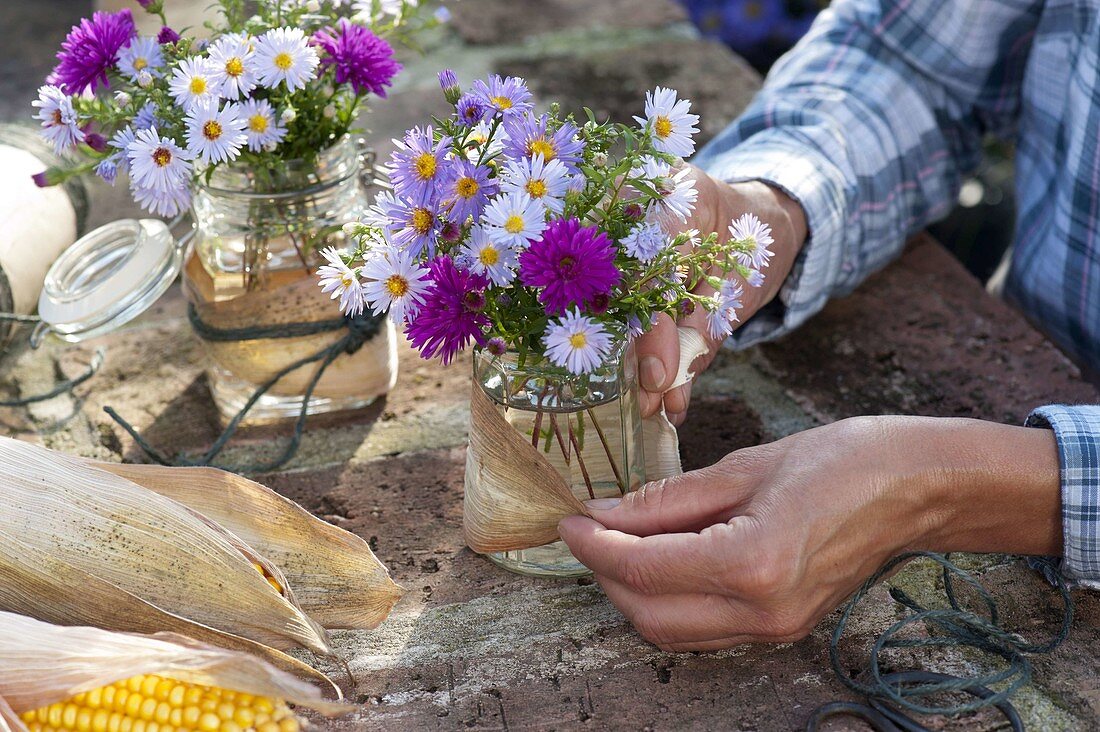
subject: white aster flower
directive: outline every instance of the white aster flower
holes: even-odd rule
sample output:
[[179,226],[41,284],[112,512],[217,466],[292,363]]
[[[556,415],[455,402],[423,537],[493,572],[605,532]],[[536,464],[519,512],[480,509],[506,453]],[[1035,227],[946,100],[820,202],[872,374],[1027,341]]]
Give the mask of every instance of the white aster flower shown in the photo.
[[274,88],[283,82],[290,91],[304,88],[308,82],[315,78],[319,59],[317,52],[310,46],[303,30],[298,28],[283,27],[270,30],[258,38],[255,44],[255,56],[256,72],[259,83],[268,88]]
[[461,251],[462,260],[469,270],[477,274],[484,274],[497,286],[506,286],[515,280],[518,257],[514,248],[493,241],[482,226],[474,226],[471,230],[469,239]]
[[321,251],[328,264],[319,267],[317,273],[320,278],[319,284],[323,293],[331,293],[330,299],[339,299],[339,308],[344,315],[354,316],[362,314],[365,304],[363,289],[363,284],[359,279],[358,271],[348,266],[343,260],[339,252],[332,246]]
[[415,317],[424,301],[424,292],[429,287],[428,270],[417,265],[410,254],[393,248],[387,248],[375,252],[369,256],[360,273],[366,280],[364,290],[365,298],[375,315],[387,312],[398,323]]
[[187,187],[192,169],[186,158],[185,152],[169,138],[160,136],[154,126],[136,133],[135,138],[126,148],[133,187],[147,189],[161,193],[171,192]]
[[740,321],[737,312],[742,306],[743,289],[740,284],[731,280],[724,280],[718,292],[713,297],[713,310],[708,305],[706,318],[709,335],[716,340],[723,340],[731,334],[733,329],[732,322]]
[[491,202],[484,214],[484,225],[489,236],[496,243],[519,250],[526,249],[530,242],[539,238],[547,226],[545,205],[532,199],[526,192],[517,194],[500,196]]
[[470,146],[467,152],[467,156],[470,161],[476,163],[481,156],[487,142],[488,146],[485,155],[485,159],[490,159],[502,152],[508,137],[503,127],[499,126],[490,141],[491,125],[483,120],[472,128],[467,137],[467,142]]
[[401,10],[404,5],[411,9],[418,6],[420,0],[356,0],[351,4],[355,11],[369,16],[374,17],[376,6],[378,16],[396,16]]
[[190,206],[191,198],[189,187],[185,183],[175,188],[164,190],[159,190],[141,185],[131,175],[130,188],[135,201],[146,210],[157,215],[168,218],[174,217]]
[[734,252],[734,256],[741,265],[758,270],[767,267],[773,254],[768,247],[773,243],[770,226],[751,213],[744,213],[729,226],[729,231],[731,239],[738,244]]
[[621,241],[622,248],[628,255],[647,263],[653,260],[668,244],[668,237],[660,226],[653,222],[644,221],[635,225]]
[[55,152],[59,154],[83,141],[85,137],[72,102],[72,98],[67,95],[57,86],[45,85],[38,89],[39,98],[31,103],[39,109],[35,117],[41,121],[40,134],[53,145]]
[[641,161],[640,166],[632,169],[630,175],[647,181],[657,192],[660,198],[648,200],[647,209],[647,217],[660,223],[669,234],[673,233],[686,223],[694,208],[698,193],[695,188],[694,181],[689,178],[690,170],[685,167],[673,173],[669,164],[651,156],[646,156]]
[[209,60],[201,57],[194,56],[180,61],[169,84],[170,93],[178,104],[187,111],[199,103],[219,100],[220,94],[220,86],[216,77],[217,69]]
[[160,76],[159,69],[163,68],[165,64],[161,46],[155,38],[142,36],[134,38],[119,54],[118,67],[122,72],[133,80],[137,80],[142,71],[146,71],[155,76]]
[[570,180],[566,167],[560,160],[554,159],[546,164],[542,155],[538,154],[531,158],[524,158],[512,161],[507,164],[501,190],[506,194],[526,193],[534,200],[543,203],[548,210],[556,214],[561,214],[564,208],[564,200],[569,187]]
[[238,157],[242,147],[249,141],[245,132],[247,123],[240,115],[239,106],[230,102],[220,108],[217,100],[195,105],[188,113],[185,121],[188,152],[192,158],[211,164],[230,161]]
[[646,93],[645,118],[635,117],[636,121],[651,132],[653,145],[656,150],[683,158],[689,157],[695,150],[693,136],[699,132],[697,125],[700,119],[698,115],[690,113],[691,102],[687,100],[678,100],[676,90],[662,88],[658,86],[654,91]]
[[589,373],[597,369],[602,365],[610,350],[611,337],[602,325],[590,318],[581,315],[579,308],[574,308],[573,312],[568,312],[556,322],[550,323],[543,338],[547,356],[554,364],[567,369],[570,373],[579,374]]
[[210,61],[215,70],[213,80],[219,85],[221,97],[234,100],[247,96],[256,86],[254,55],[255,51],[251,40],[243,34],[232,34],[223,37],[210,46],[208,53]]
[[246,125],[245,130],[247,137],[248,148],[257,153],[272,144],[277,145],[285,136],[287,131],[276,118],[274,109],[266,99],[249,99],[240,104],[239,113]]

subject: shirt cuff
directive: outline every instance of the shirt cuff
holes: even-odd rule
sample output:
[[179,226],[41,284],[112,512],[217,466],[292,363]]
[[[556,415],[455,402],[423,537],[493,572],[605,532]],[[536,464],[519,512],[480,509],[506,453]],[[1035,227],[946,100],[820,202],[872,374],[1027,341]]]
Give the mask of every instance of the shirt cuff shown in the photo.
[[1059,451],[1063,533],[1063,557],[1061,567],[1062,574],[1073,584],[1100,589],[1100,406],[1076,406],[1052,405],[1037,409],[1028,417],[1026,425],[1032,427],[1047,427],[1054,431]]
[[806,214],[808,237],[775,302],[755,315],[731,336],[731,344],[739,348],[778,337],[796,328],[823,307],[834,292],[842,270],[846,201],[844,176],[834,163],[811,144],[798,139],[798,132],[773,128],[756,133],[723,152],[713,152],[713,148],[722,143],[721,138],[702,152],[697,163],[715,178],[730,183],[758,180],[778,188],[800,204]]

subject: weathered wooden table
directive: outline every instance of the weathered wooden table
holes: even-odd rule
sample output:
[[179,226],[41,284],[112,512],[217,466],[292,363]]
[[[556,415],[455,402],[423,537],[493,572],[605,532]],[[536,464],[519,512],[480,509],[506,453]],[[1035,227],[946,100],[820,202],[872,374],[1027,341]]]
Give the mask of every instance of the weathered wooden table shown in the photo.
[[[640,639],[590,580],[539,581],[506,574],[462,546],[461,499],[469,361],[441,369],[402,346],[400,382],[388,399],[355,418],[314,420],[296,460],[282,472],[258,478],[334,523],[367,538],[409,593],[378,631],[335,634],[358,680],[350,696],[361,705],[356,715],[320,724],[324,729],[794,729],[819,703],[847,696],[827,665],[827,646],[835,615],[801,643],[704,654],[664,654]],[[702,466],[733,450],[851,415],[891,413],[978,417],[1017,424],[1037,404],[1100,400],[1071,364],[1015,313],[991,298],[937,243],[918,237],[903,257],[849,297],[835,302],[796,335],[743,353],[724,352],[700,381],[681,437],[686,468]],[[455,66],[466,81],[490,69],[527,75],[540,96],[623,116],[636,111],[643,91],[660,82],[696,100],[711,136],[741,108],[758,83],[753,73],[721,47],[699,41],[667,0],[461,0],[453,26],[432,39],[427,58],[412,58],[404,83],[369,121],[382,141],[441,106],[433,72],[443,65]],[[107,346],[107,366],[72,397],[0,413],[4,432],[70,452],[118,460],[142,459],[128,438],[101,411],[111,404],[156,444],[197,451],[212,441],[219,427],[201,370],[201,347],[188,329],[181,295],[175,291],[123,332],[86,345],[9,352],[1,365],[4,389],[15,394],[39,391],[61,374],[74,374],[96,346]],[[1077,593],[1077,618],[1071,638],[1057,653],[1036,660],[1036,680],[1016,701],[1034,729],[1100,728],[1100,602],[1093,594]],[[49,68],[48,49],[87,8],[83,2],[27,2],[0,7],[0,27],[14,33],[1,67],[0,115],[23,118],[35,82],[24,70]],[[1002,601],[1007,621],[1032,635],[1053,631],[1059,616],[1058,598],[1035,574],[1007,558],[985,557],[973,562]],[[870,640],[900,615],[882,588],[856,617],[842,655],[853,669],[862,667]],[[277,453],[279,430],[247,432],[224,459],[244,463]],[[131,211],[124,190],[95,189],[93,217],[98,223]],[[938,597],[934,572],[915,566],[893,579],[918,598]],[[947,671],[972,668],[976,657],[953,652],[920,657]],[[999,718],[985,714],[940,724],[951,729],[997,729]],[[861,728],[838,720],[831,728]]]

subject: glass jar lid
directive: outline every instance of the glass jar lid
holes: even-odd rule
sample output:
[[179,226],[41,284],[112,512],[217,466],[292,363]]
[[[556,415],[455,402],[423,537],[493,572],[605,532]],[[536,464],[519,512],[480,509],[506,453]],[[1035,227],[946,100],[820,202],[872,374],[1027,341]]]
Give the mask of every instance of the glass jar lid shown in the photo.
[[77,342],[113,331],[148,309],[170,286],[182,267],[184,247],[178,246],[167,224],[155,219],[123,219],[101,226],[79,239],[54,262],[46,276],[38,307],[42,323],[31,340],[36,344],[47,331],[66,341]]

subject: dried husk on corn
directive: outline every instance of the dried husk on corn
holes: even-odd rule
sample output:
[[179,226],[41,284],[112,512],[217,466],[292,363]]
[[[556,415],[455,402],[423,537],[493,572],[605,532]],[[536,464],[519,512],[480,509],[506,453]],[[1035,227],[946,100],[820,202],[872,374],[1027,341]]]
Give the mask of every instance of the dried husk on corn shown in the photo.
[[[479,553],[511,551],[543,545],[558,539],[557,523],[567,515],[587,514],[586,509],[545,455],[521,435],[498,410],[476,382],[472,387],[470,436],[466,471],[476,471],[481,479],[467,482],[463,505],[464,534],[468,547]],[[656,480],[682,473],[677,433],[663,411],[643,421],[643,444],[647,480]],[[680,361],[677,373],[669,390],[679,387],[693,378],[691,364],[707,351],[706,340],[694,328],[679,328]],[[603,427],[606,438],[611,445],[622,439],[620,425],[608,424]],[[592,474],[592,480],[606,480],[609,476]],[[589,461],[599,470],[604,461]],[[592,445],[591,450],[603,449]]]
[[96,463],[97,467],[109,471],[183,504],[220,524],[276,564],[283,571],[303,610],[327,628],[373,629],[384,620],[403,593],[363,539],[317,518],[296,503],[260,484],[232,473],[212,468],[172,468],[163,466]]
[[[338,714],[351,710],[345,705],[324,701],[316,688],[247,654],[214,647],[174,633],[147,635],[117,633],[89,627],[61,627],[11,613],[0,612],[0,693],[15,714],[37,709],[134,676],[152,674],[190,683],[221,688],[288,701],[328,714]],[[26,730],[16,717],[13,729]]]
[[[112,473],[88,465],[85,461],[12,439],[0,438],[0,528],[25,544],[130,593],[160,609],[201,624],[280,649],[300,645],[321,654],[332,655],[325,631],[299,608],[292,591],[278,568],[234,535],[186,507]],[[253,564],[278,581],[283,591],[277,591]]]
[[1,694],[0,697],[0,732],[24,732],[26,728],[17,715]]
[[55,558],[48,553],[27,545],[14,536],[0,529],[0,611],[29,616],[51,624],[67,626],[92,626],[111,631],[151,634],[159,632],[174,632],[208,644],[252,654],[278,668],[306,679],[322,688],[327,696],[337,699],[342,697],[341,691],[323,674],[298,660],[279,651],[251,640],[220,631],[165,611],[106,581]]

